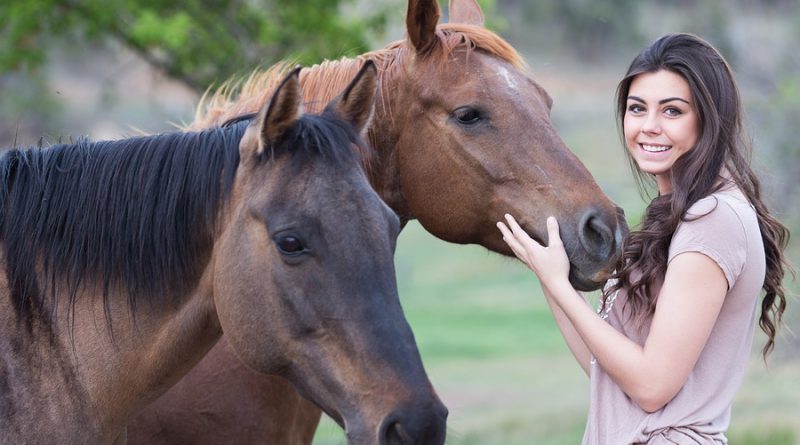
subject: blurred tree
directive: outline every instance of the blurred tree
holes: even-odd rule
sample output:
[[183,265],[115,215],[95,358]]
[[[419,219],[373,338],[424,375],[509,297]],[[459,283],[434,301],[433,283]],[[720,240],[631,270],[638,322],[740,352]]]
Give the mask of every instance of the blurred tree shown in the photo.
[[171,77],[199,91],[244,69],[249,70],[286,58],[306,63],[360,53],[368,49],[369,33],[380,33],[385,25],[387,7],[372,8],[368,15],[341,14],[340,9],[352,0],[25,0],[4,0],[0,5],[0,71],[29,71],[44,64],[50,43],[68,38],[84,41],[102,41],[108,38],[116,39]]
[[543,0],[524,4],[524,14],[529,24],[555,26],[567,46],[576,50],[579,56],[588,61],[596,60],[605,56],[616,45],[629,43],[640,38],[638,23],[640,2],[636,0]]

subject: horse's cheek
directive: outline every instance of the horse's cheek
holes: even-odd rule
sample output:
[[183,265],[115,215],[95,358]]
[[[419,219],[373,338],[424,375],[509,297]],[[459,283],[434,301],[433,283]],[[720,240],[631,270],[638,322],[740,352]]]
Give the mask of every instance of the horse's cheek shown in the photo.
[[[273,295],[264,291],[273,274],[270,265],[275,263],[264,257],[269,254],[268,247],[260,234],[248,233],[247,229],[234,231],[221,239],[215,266],[214,297],[218,317],[223,330],[237,355],[247,365],[261,372],[265,372],[266,363],[274,362],[276,358],[270,355],[279,348],[268,347],[267,339],[276,339],[270,330],[275,325],[270,321],[273,316],[269,299]],[[258,277],[258,279],[245,279],[241,277]]]

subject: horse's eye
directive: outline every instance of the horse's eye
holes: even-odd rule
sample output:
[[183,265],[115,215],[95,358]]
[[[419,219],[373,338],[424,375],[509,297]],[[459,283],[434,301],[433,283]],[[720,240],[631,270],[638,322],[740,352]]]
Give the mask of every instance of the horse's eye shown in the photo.
[[294,236],[288,235],[290,236],[285,236],[277,240],[277,245],[279,250],[282,254],[289,255],[297,255],[302,253],[306,250],[301,240]]
[[458,123],[465,125],[472,125],[477,123],[481,121],[482,117],[480,111],[474,108],[468,107],[462,107],[455,110],[453,114]]

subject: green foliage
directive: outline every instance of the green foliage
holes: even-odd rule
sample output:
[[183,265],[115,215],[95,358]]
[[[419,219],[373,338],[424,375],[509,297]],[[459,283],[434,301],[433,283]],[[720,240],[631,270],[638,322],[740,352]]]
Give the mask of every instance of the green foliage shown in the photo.
[[[23,146],[35,144],[40,136],[45,135],[58,126],[63,109],[61,103],[52,95],[47,94],[46,81],[38,72],[24,76],[20,75],[12,75],[0,76],[0,117],[0,147]],[[35,139],[31,139],[31,135],[36,135]]]
[[166,0],[7,0],[0,4],[0,71],[25,71],[35,69],[44,62],[48,47],[57,40],[72,37],[78,42],[101,41],[110,37],[119,41],[171,76],[199,90],[233,75],[288,58],[306,64],[367,51],[370,34],[383,32],[387,8],[373,8],[367,15],[341,14],[340,10],[353,0]]

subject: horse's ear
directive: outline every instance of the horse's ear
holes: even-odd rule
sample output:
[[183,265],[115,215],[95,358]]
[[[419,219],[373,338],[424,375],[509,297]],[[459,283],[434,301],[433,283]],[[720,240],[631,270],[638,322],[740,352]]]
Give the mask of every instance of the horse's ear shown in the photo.
[[432,47],[436,40],[435,32],[440,16],[438,0],[409,0],[406,22],[408,37],[416,50],[417,54],[426,54]]
[[259,131],[259,141],[256,155],[262,154],[266,147],[275,145],[302,114],[301,106],[302,98],[302,93],[300,88],[299,75],[302,67],[295,67],[282,81],[276,89],[268,104],[263,106],[253,124]]
[[356,131],[359,132],[365,127],[371,115],[377,87],[377,71],[375,64],[372,60],[367,60],[351,82],[339,96],[334,99],[327,105],[326,109],[335,113],[344,120],[352,124]]
[[448,9],[449,15],[449,23],[456,23],[480,26],[484,26],[484,15],[479,5],[476,0],[450,0]]

